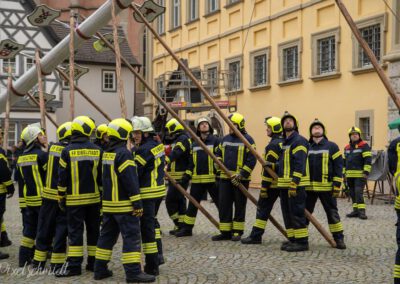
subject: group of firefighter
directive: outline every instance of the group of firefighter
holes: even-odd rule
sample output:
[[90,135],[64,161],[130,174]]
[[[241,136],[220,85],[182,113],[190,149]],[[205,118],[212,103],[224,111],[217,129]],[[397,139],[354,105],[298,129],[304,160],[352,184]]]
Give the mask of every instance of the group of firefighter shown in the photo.
[[[166,209],[175,226],[169,233],[178,237],[192,236],[198,208],[191,203],[187,204],[185,197],[165,176],[165,172],[184,189],[190,188],[190,195],[200,203],[208,192],[218,209],[220,234],[212,237],[212,241],[239,241],[243,244],[260,244],[273,206],[279,197],[288,240],[282,244],[281,250],[295,252],[308,250],[308,221],[305,215],[305,209],[312,213],[319,198],[326,213],[329,227],[338,249],[345,249],[344,235],[336,200],[342,190],[351,196],[353,207],[347,217],[367,219],[363,192],[371,167],[371,149],[367,142],[363,141],[360,128],[353,127],[348,131],[349,143],[342,154],[337,144],[328,139],[325,125],[316,118],[309,126],[308,139],[300,135],[298,119],[286,111],[283,117],[265,117],[266,133],[270,140],[264,151],[265,164],[257,207],[256,219],[249,236],[243,239],[247,198],[238,188],[242,185],[248,189],[256,158],[241,139],[245,138],[250,145],[255,148],[254,140],[246,131],[245,117],[238,113],[229,114],[229,119],[243,137],[238,137],[232,129],[222,138],[215,136],[209,117],[200,117],[195,122],[196,134],[206,146],[224,165],[230,172],[222,171],[202,147],[191,139],[184,126],[173,118],[165,123],[166,137],[162,140],[147,117],[134,117],[130,120],[119,118],[96,127],[94,120],[87,116],[78,116],[73,121],[62,124],[57,130],[58,142],[47,145],[45,130],[37,124],[28,125],[20,134],[25,149],[18,159],[15,178],[18,182],[19,203],[22,215],[23,230],[19,253],[19,267],[31,264],[34,269],[43,269],[48,258],[56,277],[80,276],[84,253],[84,228],[86,228],[87,270],[94,272],[94,279],[99,280],[111,277],[113,272],[107,268],[120,233],[122,237],[122,260],[127,282],[154,282],[164,261],[160,227],[157,217],[161,202],[165,198]],[[10,245],[3,217],[6,206],[6,199],[14,195],[14,187],[4,150],[0,148],[0,211],[1,225],[0,246]],[[396,176],[400,169],[400,137],[389,146],[389,161],[391,173]],[[396,256],[395,280],[400,280],[400,250]],[[400,219],[400,199],[396,199],[396,207]],[[0,259],[9,258],[8,254],[0,253]],[[140,266],[143,252],[145,256],[144,267]],[[90,139],[94,132],[96,140],[93,144]],[[271,176],[271,170],[277,174],[277,180]],[[399,243],[400,230],[396,235]]]

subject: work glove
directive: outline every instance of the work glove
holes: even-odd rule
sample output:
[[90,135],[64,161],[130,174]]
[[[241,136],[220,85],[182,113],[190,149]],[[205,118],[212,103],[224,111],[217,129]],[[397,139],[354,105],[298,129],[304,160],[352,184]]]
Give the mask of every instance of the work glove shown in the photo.
[[340,187],[333,187],[332,195],[334,198],[338,198],[340,194],[341,190]]
[[143,215],[143,208],[141,200],[133,202],[133,211],[132,215],[138,217],[142,217]]
[[288,193],[288,197],[290,198],[295,197],[297,196],[297,192],[295,188],[289,188]]
[[66,201],[65,197],[59,197],[58,204],[59,207],[62,212],[65,212],[66,210]]
[[241,182],[242,178],[243,178],[241,174],[239,173],[232,175],[231,179],[231,183],[235,186],[238,187]]
[[260,193],[260,198],[268,198],[268,196],[267,189],[265,188],[261,188]]

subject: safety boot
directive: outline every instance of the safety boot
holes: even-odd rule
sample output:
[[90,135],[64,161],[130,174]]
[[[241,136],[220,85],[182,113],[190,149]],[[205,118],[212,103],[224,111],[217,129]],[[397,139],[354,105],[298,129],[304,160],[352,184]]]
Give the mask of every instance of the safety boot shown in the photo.
[[352,209],[354,210],[350,213],[345,216],[349,218],[354,218],[359,217],[359,213],[358,209]]
[[359,216],[358,214],[359,219],[365,220],[369,218],[366,216],[365,209],[359,209]]
[[296,252],[307,251],[309,250],[309,246],[308,243],[299,243],[295,242],[297,243],[291,243],[286,247],[286,251],[289,252]]
[[218,235],[212,237],[212,241],[216,241],[231,240],[232,236],[231,233],[222,233]]
[[141,273],[127,277],[126,280],[127,283],[150,283],[155,282],[156,278],[155,276],[151,275],[141,272]]
[[257,238],[251,237],[251,234],[249,237],[241,239],[241,243],[244,244],[261,244],[262,242],[261,238]]
[[8,235],[6,231],[2,232],[1,231],[0,238],[0,247],[6,247],[11,245],[12,243],[10,239],[9,240]]
[[337,239],[335,240],[336,244],[336,249],[340,249],[342,250],[346,249],[346,245],[345,244],[344,239]]
[[192,230],[188,228],[182,228],[174,234],[176,235],[174,236],[179,237],[183,237],[192,236]]

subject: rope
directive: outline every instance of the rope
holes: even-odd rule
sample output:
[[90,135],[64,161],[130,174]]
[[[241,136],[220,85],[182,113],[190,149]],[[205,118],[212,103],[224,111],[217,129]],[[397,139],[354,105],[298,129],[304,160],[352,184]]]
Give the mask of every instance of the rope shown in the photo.
[[245,38],[245,40],[242,47],[242,55],[247,41],[249,33],[249,31],[254,15],[256,3],[254,0],[254,2],[251,15],[247,28],[247,32]]
[[382,0],[386,6],[391,12],[398,22],[400,23],[400,18],[395,12],[389,5],[386,1],[387,0]]
[[74,107],[75,103],[74,88],[74,58],[75,60],[74,54],[75,50],[74,48],[75,26],[74,12],[75,11],[71,10],[70,15],[70,37],[69,48],[70,52],[69,63],[69,85],[70,93],[69,91],[70,97],[70,118],[71,122],[74,119],[75,115]]
[[112,0],[112,17],[113,33],[113,37],[116,56],[116,72],[118,84],[117,82],[117,88],[119,96],[121,109],[121,114],[123,118],[127,118],[127,110],[124,91],[123,82],[121,74],[121,55],[120,48],[118,40],[118,21],[116,15],[115,7],[116,3],[114,2],[117,0]]

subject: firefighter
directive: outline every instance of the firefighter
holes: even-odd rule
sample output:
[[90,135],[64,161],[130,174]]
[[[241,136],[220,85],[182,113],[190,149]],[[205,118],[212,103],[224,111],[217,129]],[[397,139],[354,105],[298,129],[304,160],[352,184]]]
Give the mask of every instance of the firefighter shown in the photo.
[[[199,204],[208,191],[215,204],[218,205],[218,192],[216,186],[216,170],[212,159],[195,141],[192,146],[192,154],[190,158],[190,170],[192,178],[190,192]],[[219,139],[213,135],[213,130],[210,119],[207,117],[200,117],[195,122],[196,133],[213,154],[219,145]],[[177,237],[192,236],[192,230],[194,226],[198,209],[190,202],[184,218],[183,227],[174,235]]]
[[400,165],[399,161],[400,151],[400,136],[390,143],[388,150],[389,171],[394,178],[395,181],[396,191],[395,205],[394,205],[397,216],[397,220],[396,227],[397,225],[396,234],[397,248],[395,260],[394,271],[393,270],[394,282],[396,284],[400,284],[400,197],[399,193],[400,187]]
[[367,142],[363,141],[361,137],[361,130],[354,126],[348,130],[350,141],[345,147],[344,154],[344,170],[343,168],[345,182],[349,188],[351,197],[353,204],[353,211],[345,216],[352,218],[357,217],[363,220],[367,219],[366,212],[366,206],[364,200],[363,193],[371,167],[372,158],[371,149]]
[[106,149],[108,142],[107,128],[107,124],[99,124],[101,125],[97,126],[95,133],[96,139],[94,143],[96,145],[102,149],[103,151]]
[[[244,229],[247,198],[238,187],[240,183],[248,189],[252,171],[256,163],[256,159],[250,151],[239,138],[235,134],[231,128],[229,134],[224,136],[217,149],[216,154],[227,168],[231,171],[233,175],[231,180],[224,172],[221,172],[219,188],[219,210],[220,222],[219,226],[220,234],[212,237],[213,241],[229,240],[236,241],[240,241]],[[229,114],[229,119],[255,149],[255,144],[253,138],[245,131],[245,119],[241,114],[237,113]],[[233,205],[235,209],[233,213]]]
[[87,244],[87,261],[86,270],[93,271],[96,251],[96,246],[99,234],[100,218],[100,199],[101,173],[101,160],[102,150],[88,140],[95,129],[95,122],[90,118],[86,116],[78,116],[72,122],[71,128],[72,132],[70,144],[62,150],[59,162],[58,195],[60,210],[66,210],[68,235],[68,249],[66,266],[55,273],[56,277],[66,277],[80,275],[84,251],[83,245],[84,223],[86,228]]
[[140,218],[143,214],[143,209],[137,173],[136,166],[131,153],[127,148],[127,142],[132,131],[132,123],[125,119],[122,118],[113,120],[109,123],[107,133],[110,139],[109,146],[103,156],[102,162],[103,166],[103,195],[102,199],[103,209],[103,222],[100,237],[97,243],[96,258],[94,273],[94,280],[100,280],[110,277],[114,274],[106,267],[111,258],[113,248],[117,241],[121,232],[123,241],[122,250],[122,262],[126,276],[126,282],[130,283],[137,282],[155,282],[155,277],[142,272],[140,264],[141,260]]
[[[14,193],[14,186],[13,182],[11,178],[11,171],[8,165],[6,154],[3,148],[0,146],[0,217],[2,229],[3,229],[4,219],[4,214],[6,210],[6,198],[11,198]],[[8,240],[9,244],[8,235],[7,237],[6,231],[2,231],[0,237],[0,245],[4,247]],[[9,254],[4,253],[0,252],[0,259],[4,259],[9,258]],[[3,132],[0,127],[0,145],[4,145],[3,144]]]
[[343,228],[338,211],[336,198],[340,195],[342,180],[343,162],[342,155],[337,144],[328,140],[325,127],[323,123],[316,118],[311,124],[309,128],[310,138],[309,142],[310,144],[308,155],[310,178],[310,185],[306,187],[307,194],[306,201],[306,209],[311,213],[313,213],[317,200],[320,200],[327,216],[330,231],[337,245],[336,249],[347,249],[344,241]]
[[165,158],[164,145],[156,140],[156,135],[150,119],[146,117],[141,117],[132,120],[133,124],[133,132],[135,137],[140,136],[140,141],[137,145],[134,161],[137,166],[140,190],[143,207],[143,215],[140,220],[142,241],[143,251],[145,255],[146,264],[143,270],[148,274],[155,275],[159,275],[159,267],[158,251],[156,239],[156,204],[165,196],[166,192],[164,177]]
[[[265,168],[262,171],[262,183],[257,207],[256,220],[250,234],[247,238],[241,240],[242,244],[261,244],[267,221],[275,203],[280,194],[280,192],[277,186],[277,181],[272,178]],[[282,137],[282,132],[281,119],[277,117],[268,117],[264,120],[267,127],[267,134],[271,139],[270,143],[266,146],[264,154],[265,160],[266,162],[272,170],[276,171],[277,163],[281,150],[283,140]]]
[[[167,172],[185,189],[187,189],[191,178],[188,161],[189,161],[191,153],[191,147],[192,143],[191,140],[185,131],[183,126],[174,118],[166,122],[166,130],[168,134],[168,138],[172,141],[171,147],[172,147],[171,153],[166,157],[167,167]],[[186,201],[184,196],[176,189],[172,183],[169,183],[166,199],[166,207],[169,215],[175,225],[174,229],[169,232],[173,236],[182,226],[184,215],[186,211]]]
[[45,182],[47,167],[48,154],[42,150],[47,141],[41,128],[36,125],[30,125],[23,132],[24,136],[23,139],[26,143],[26,147],[22,155],[18,158],[17,165],[25,184],[23,196],[26,204],[25,225],[23,229],[23,234],[19,254],[19,267],[24,267],[25,265],[30,263],[33,257],[34,249],[33,249],[37,233],[39,212],[42,204],[42,198],[41,196]]
[[35,247],[33,266],[38,269],[44,268],[46,261],[48,251],[52,250],[50,263],[52,271],[57,271],[65,261],[66,255],[67,222],[65,212],[60,209],[58,205],[58,193],[57,189],[58,179],[59,162],[62,150],[68,145],[71,134],[71,122],[66,122],[57,129],[57,137],[59,142],[50,145],[49,152],[48,167],[45,186],[42,195],[42,205],[39,213],[38,230]]
[[284,139],[282,146],[282,152],[279,157],[278,174],[278,187],[280,190],[281,205],[283,217],[289,241],[283,243],[281,249],[289,252],[306,251],[309,249],[308,242],[308,237],[307,220],[305,216],[305,207],[306,195],[305,186],[309,186],[310,182],[308,171],[308,162],[307,158],[308,152],[308,141],[298,133],[298,121],[294,116],[287,112],[285,112],[281,119]]

